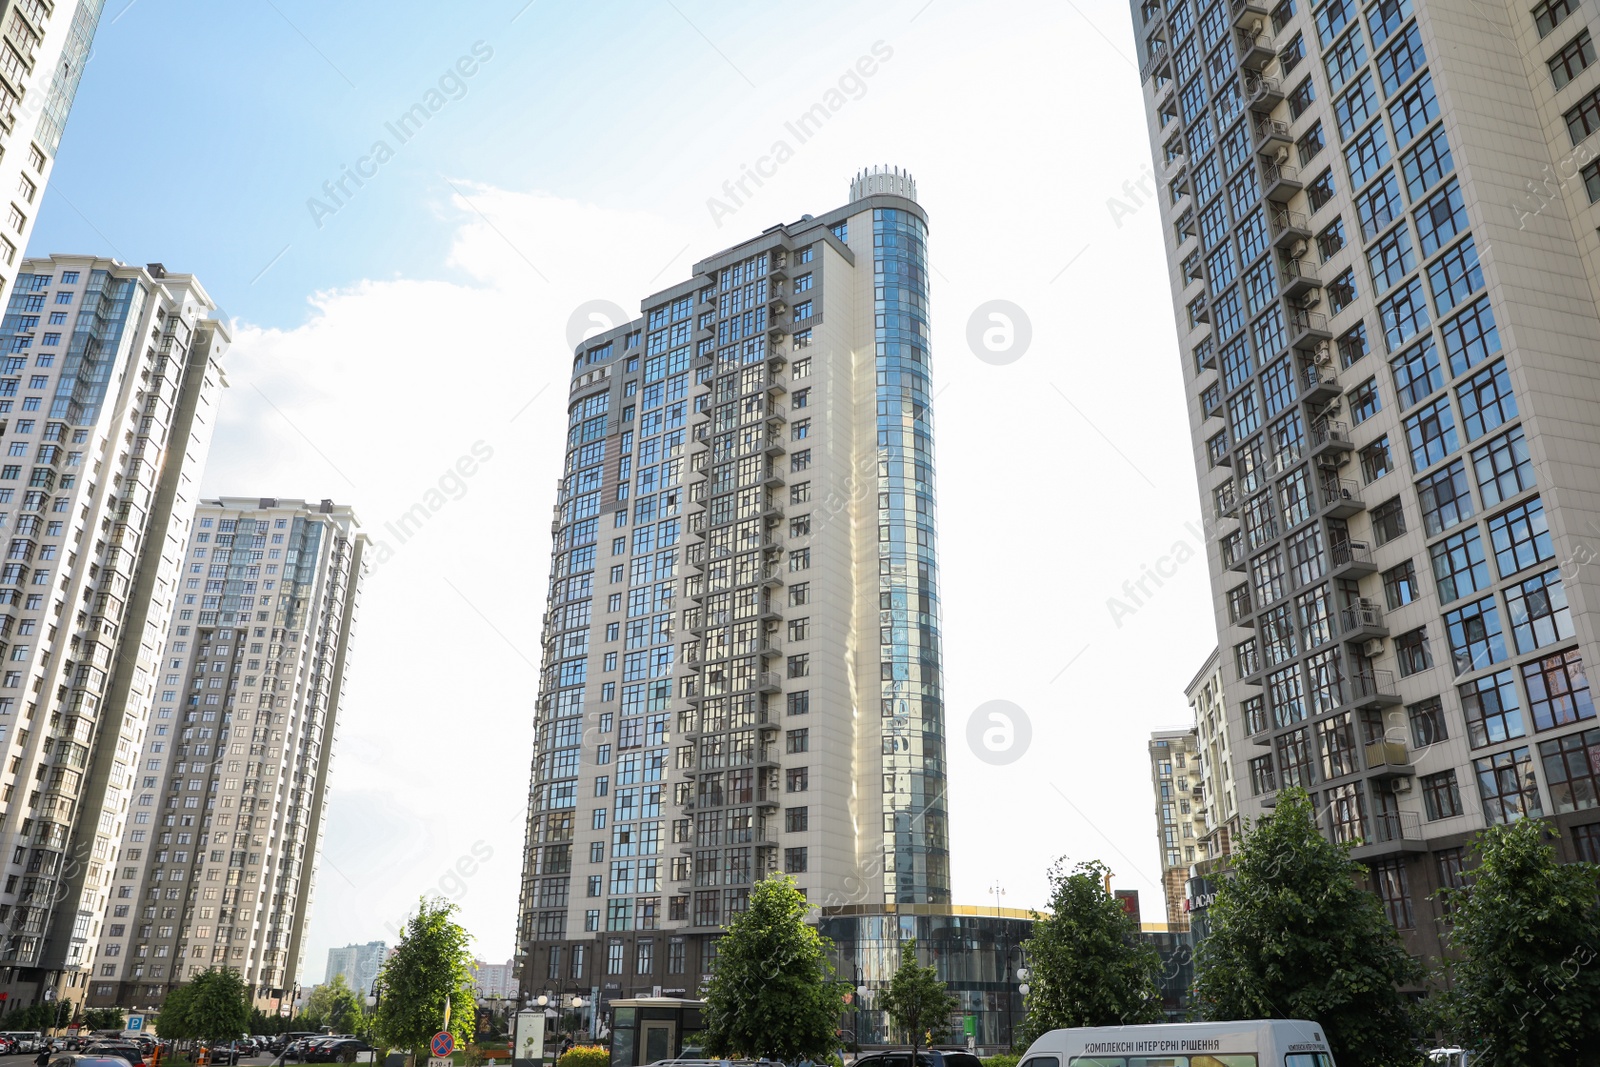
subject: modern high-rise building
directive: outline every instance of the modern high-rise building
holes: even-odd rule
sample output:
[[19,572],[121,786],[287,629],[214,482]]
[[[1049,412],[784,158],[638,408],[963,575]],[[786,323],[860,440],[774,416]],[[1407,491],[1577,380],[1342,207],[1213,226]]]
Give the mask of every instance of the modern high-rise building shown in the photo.
[[366,538],[351,508],[324,499],[221,498],[197,506],[176,586],[180,601],[149,680],[156,708],[139,749],[121,851],[108,879],[112,884],[87,1005],[156,1008],[173,986],[214,965],[236,969],[253,989],[255,1007],[277,1011],[302,980],[304,934],[313,895],[332,751],[365,565]]
[[389,953],[388,945],[381,941],[373,941],[363,944],[355,944],[329,949],[324,981],[330,984],[336,975],[343,974],[349,988],[359,993],[364,993],[371,989],[373,983]]
[[708,961],[706,946],[747,903],[752,885],[773,871],[790,873],[824,914],[949,904],[950,894],[930,403],[926,220],[909,175],[888,170],[857,176],[847,205],[766,231],[697,262],[690,277],[644,298],[640,318],[590,338],[574,352],[563,476],[556,510],[518,941],[523,991],[601,990],[603,996],[698,989]]
[[1186,728],[1153,732],[1147,746],[1150,761],[1159,843],[1166,921],[1170,930],[1188,930],[1188,919],[1184,908],[1185,892],[1190,866],[1196,862],[1204,824],[1198,741],[1195,729]]
[[105,0],[13,0],[0,4],[0,194],[7,197],[8,216],[0,230],[0,294],[8,294],[19,268],[18,253],[27,246],[83,70],[89,58]]
[[155,689],[162,641],[174,608],[184,539],[224,382],[218,363],[229,337],[208,294],[192,276],[88,257],[57,256],[25,262],[0,325],[0,529],[8,549],[0,571],[0,753],[0,862],[0,987],[11,1006],[37,1001],[48,988],[80,1002],[101,927]]
[[518,987],[515,959],[497,965],[480,960],[474,960],[474,988],[481,997],[492,999],[517,999]]
[[1600,733],[1585,667],[1600,658],[1600,304],[1600,206],[1600,66],[1579,6],[1566,0],[1504,6],[1464,0],[1140,0],[1133,4],[1152,147],[1165,187],[1161,206],[1201,498],[1212,537],[1209,555],[1241,816],[1256,817],[1289,785],[1311,791],[1326,834],[1352,842],[1391,918],[1418,954],[1439,951],[1437,887],[1459,884],[1475,831],[1524,817],[1547,817],[1566,858],[1600,855]]

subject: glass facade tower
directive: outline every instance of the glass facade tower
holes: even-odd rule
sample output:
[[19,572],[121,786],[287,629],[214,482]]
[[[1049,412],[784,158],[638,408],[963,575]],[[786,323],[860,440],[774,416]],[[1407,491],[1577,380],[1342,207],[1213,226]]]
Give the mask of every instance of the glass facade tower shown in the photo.
[[746,907],[752,885],[775,870],[792,875],[820,908],[948,903],[949,882],[928,359],[926,224],[909,175],[886,170],[857,177],[847,206],[770,230],[697,263],[692,278],[646,297],[640,318],[586,340],[574,354],[565,471],[553,520],[553,545],[517,957],[523,991],[695,992],[722,926]]

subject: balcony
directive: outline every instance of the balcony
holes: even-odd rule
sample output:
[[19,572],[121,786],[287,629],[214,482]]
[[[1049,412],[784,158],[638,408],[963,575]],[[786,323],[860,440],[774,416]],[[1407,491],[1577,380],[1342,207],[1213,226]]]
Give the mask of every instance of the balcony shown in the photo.
[[1377,572],[1377,566],[1373,561],[1369,547],[1365,541],[1344,540],[1333,542],[1330,547],[1333,577],[1354,579]]
[[1264,155],[1273,156],[1292,147],[1293,141],[1288,123],[1259,114],[1253,116],[1254,144],[1257,152]]
[[1247,553],[1242,536],[1236,533],[1221,542],[1221,552],[1224,564],[1227,569],[1238,572],[1244,572],[1247,568]]
[[1336,397],[1343,391],[1333,367],[1313,363],[1305,363],[1301,369],[1301,398],[1304,403],[1322,405]]
[[1364,510],[1365,506],[1357,483],[1351,479],[1323,478],[1319,487],[1320,506],[1324,515],[1334,518],[1345,519]]
[[[1358,708],[1393,707],[1402,703],[1402,697],[1395,691],[1393,671],[1370,669],[1355,673],[1346,680],[1346,694],[1349,703]],[[1399,744],[1402,756],[1404,756],[1404,746]],[[1371,747],[1367,751],[1371,765]],[[1405,758],[1400,763],[1410,763]]]
[[1280,270],[1280,283],[1283,295],[1291,300],[1297,300],[1313,289],[1322,288],[1322,283],[1313,266],[1300,259],[1290,259],[1283,263]]
[[1271,14],[1264,0],[1230,0],[1230,13],[1234,27],[1244,29],[1249,29],[1254,21],[1264,24]]
[[1239,78],[1240,92],[1246,106],[1270,108],[1283,101],[1285,97],[1279,79],[1267,77],[1255,72],[1241,71]]
[[1403,743],[1384,740],[1365,746],[1365,763],[1368,771],[1377,772],[1374,776],[1387,778],[1408,776],[1414,773],[1406,747]]
[[1234,491],[1230,482],[1226,489],[1216,500],[1218,522],[1227,519],[1238,519],[1241,498],[1239,494]]
[[1366,821],[1370,834],[1363,842],[1352,849],[1350,854],[1353,859],[1362,860],[1400,853],[1419,853],[1427,851],[1421,827],[1421,818],[1416,812],[1380,812]]
[[1358,606],[1342,609],[1339,614],[1339,638],[1347,642],[1356,642],[1389,636],[1389,631],[1381,610],[1373,603],[1364,599]]
[[1260,163],[1261,178],[1264,197],[1270,201],[1281,202],[1286,200],[1304,187],[1298,167],[1286,164],[1279,164],[1262,159]]
[[1326,315],[1299,308],[1290,308],[1288,317],[1291,348],[1303,350],[1313,350],[1316,343],[1331,339],[1332,335],[1328,328]]
[[1350,452],[1353,448],[1353,443],[1350,437],[1348,426],[1342,422],[1325,420],[1313,424],[1311,436],[1312,455],[1319,458],[1324,455]]
[[1227,596],[1230,624],[1254,627],[1254,620],[1248,584],[1231,589]]
[[1140,69],[1140,78],[1141,84],[1149,80],[1156,71],[1167,64],[1171,57],[1171,53],[1162,42],[1155,52],[1146,59]]
[[1254,32],[1253,27],[1235,30],[1237,52],[1242,68],[1260,72],[1273,62],[1276,56],[1272,38],[1264,32]]
[[1292,211],[1285,208],[1274,208],[1269,215],[1269,230],[1274,246],[1280,248],[1291,248],[1296,242],[1309,241],[1311,236],[1308,217],[1303,213]]

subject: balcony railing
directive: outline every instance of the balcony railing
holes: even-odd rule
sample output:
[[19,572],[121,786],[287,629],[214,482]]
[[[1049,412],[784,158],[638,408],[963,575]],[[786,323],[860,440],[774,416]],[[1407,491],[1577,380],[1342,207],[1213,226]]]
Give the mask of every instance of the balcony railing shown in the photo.
[[1323,479],[1320,485],[1321,504],[1324,509],[1333,508],[1353,508],[1360,511],[1362,505],[1358,484],[1352,479],[1330,479]]
[[1354,565],[1372,565],[1371,551],[1365,541],[1346,540],[1333,542],[1329,547],[1334,569]]
[[1311,438],[1314,451],[1325,446],[1348,450],[1353,447],[1349,434],[1349,428],[1344,422],[1323,420],[1313,424]]
[[1419,815],[1413,812],[1384,812],[1376,814],[1370,821],[1373,831],[1373,839],[1378,842],[1405,841],[1423,841]]
[[1339,614],[1340,632],[1344,635],[1355,635],[1367,633],[1377,636],[1387,633],[1383,612],[1374,604],[1364,603],[1353,607],[1342,609]]

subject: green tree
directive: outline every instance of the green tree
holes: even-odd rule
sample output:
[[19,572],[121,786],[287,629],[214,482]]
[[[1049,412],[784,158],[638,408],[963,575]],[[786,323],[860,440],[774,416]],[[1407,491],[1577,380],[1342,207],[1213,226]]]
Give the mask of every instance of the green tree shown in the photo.
[[901,963],[888,988],[879,997],[879,1007],[886,1012],[896,1027],[909,1033],[912,1058],[910,1062],[914,1064],[924,1033],[943,1027],[959,1003],[939,979],[933,966],[923,967],[917,961],[915,940],[908,940],[901,943]]
[[318,1020],[320,1025],[328,1027],[336,1033],[354,1033],[363,1023],[362,1000],[349,986],[343,973],[337,973],[332,981],[315,987],[308,999],[305,1015]]
[[116,1008],[106,1008],[102,1009],[87,1009],[84,1013],[83,1025],[91,1031],[110,1030],[121,1030],[125,1028],[125,1018],[122,1009]]
[[437,897],[419,899],[419,910],[408,919],[404,936],[378,975],[377,983],[382,995],[370,1024],[377,1038],[391,1047],[420,1051],[434,1033],[445,1028],[446,1004],[450,1007],[448,1028],[462,1047],[471,1039],[474,1024],[473,957],[469,948],[471,937],[452,917],[459,911],[455,904]]
[[1322,1025],[1337,1063],[1364,1065],[1409,1064],[1418,1060],[1414,1022],[1396,986],[1419,984],[1423,968],[1406,952],[1376,895],[1357,884],[1367,870],[1348,856],[1350,845],[1333,845],[1318,832],[1310,800],[1302,789],[1281,791],[1275,809],[1246,832],[1208,912],[1212,933],[1198,948],[1194,1000],[1206,1020],[1285,1018],[1312,1020]]
[[1559,864],[1543,820],[1524,819],[1512,825],[1489,828],[1471,846],[1480,861],[1467,888],[1440,892],[1452,915],[1447,937],[1459,959],[1453,964],[1454,987],[1445,997],[1446,1017],[1454,1032],[1496,1067],[1600,1063],[1600,965],[1600,866],[1584,863]]
[[1109,869],[1099,861],[1082,862],[1068,870],[1064,859],[1054,863],[1047,874],[1051,888],[1048,917],[1034,914],[1033,936],[1025,943],[1030,988],[1026,998],[1026,1030],[1029,1040],[1056,1028],[1122,1025],[1161,1021],[1162,1016],[1159,986],[1160,955],[1154,946],[1141,941],[1139,925],[1107,887]]
[[809,906],[792,879],[775,873],[752,889],[748,910],[734,917],[720,940],[706,995],[704,1045],[710,1056],[766,1057],[792,1063],[803,1058],[822,1059],[834,1048],[845,985],[834,980],[827,954],[832,944],[804,921]]
[[235,1040],[245,1032],[251,1018],[250,991],[238,971],[230,969],[209,968],[188,982],[173,989],[166,997],[159,1019],[159,1032],[163,1038],[192,1039],[215,1042]]

